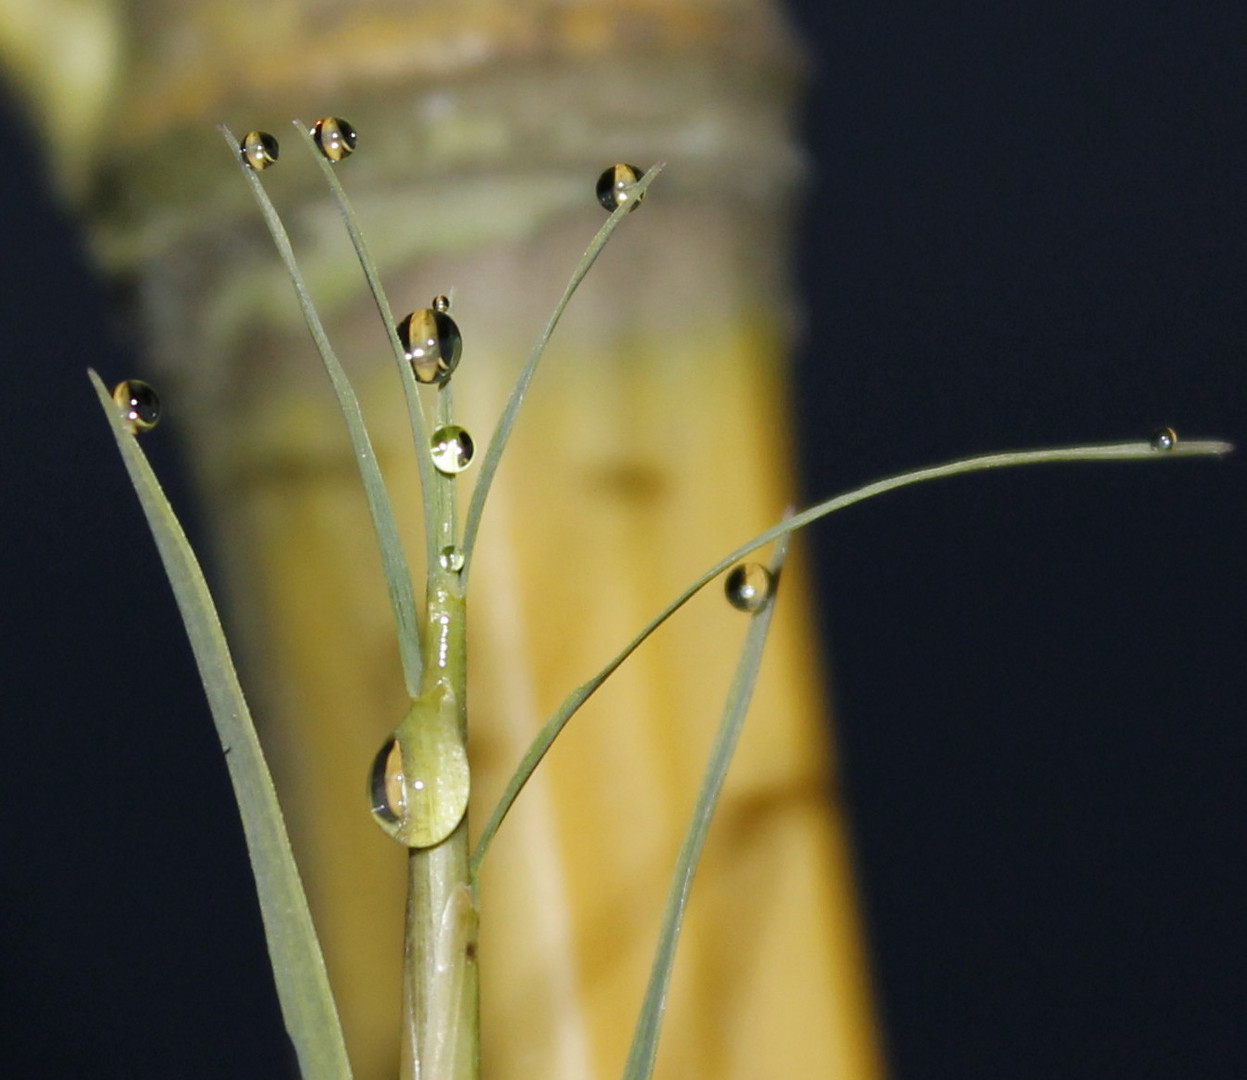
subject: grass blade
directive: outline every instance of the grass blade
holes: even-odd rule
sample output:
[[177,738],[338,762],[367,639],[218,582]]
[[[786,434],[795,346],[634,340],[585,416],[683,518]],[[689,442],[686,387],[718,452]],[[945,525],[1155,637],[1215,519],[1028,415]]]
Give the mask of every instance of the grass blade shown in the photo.
[[380,281],[378,269],[368,250],[354,210],[337,175],[334,165],[321,153],[307,127],[297,119],[293,124],[321,171],[332,194],[346,227],[388,337],[397,364],[406,402],[420,480],[425,524],[427,566],[436,565],[437,546],[431,524],[435,519],[431,502],[431,493],[436,479],[429,454],[429,436],[416,379],[398,336],[394,316]]
[[632,191],[632,198],[625,204],[616,208],[595,236],[576,266],[562,295],[532,349],[513,387],[481,463],[466,516],[462,549],[468,564],[464,572],[468,572],[485,502],[524,397],[548,342],[574,292],[593,265],[607,242],[628,214],[637,208],[637,202],[666,165],[658,162],[645,172]]
[[1180,441],[1170,449],[1158,452],[1148,441],[985,454],[912,471],[877,481],[823,502],[794,515],[750,539],[706,570],[654,617],[604,668],[574,690],[547,720],[523,756],[479,838],[471,860],[472,873],[477,872],[486,849],[516,797],[572,715],[645,640],[651,633],[710,581],[751,552],[832,513],[895,489],[951,476],[994,469],[1066,462],[1169,460],[1178,457],[1225,455],[1234,449],[1230,443],[1212,440]]
[[400,655],[407,691],[414,699],[420,692],[422,662],[413,588],[392,508],[355,393],[329,342],[297,264],[287,232],[254,170],[243,162],[237,152],[238,143],[229,129],[222,125],[220,129],[230,146],[251,189],[282,260],[291,278],[306,323],[330,380],[346,426],[363,485],[379,547],[386,584],[395,618]]
[[244,828],[282,1011],[305,1080],[349,1080],[351,1074],[341,1029],[324,964],[272,781],[231,659],[218,616],[195,555],[140,446],[123,425],[117,407],[96,373],[88,372],[103,407],[154,538],[186,628],[225,756]]
[[[756,681],[774,607],[775,591],[760,610],[753,613],[706,766],[693,811],[678,854],[664,911],[652,967],[623,1075],[623,1080],[649,1080],[652,1074],[675,953],[692,882],[726,774],[735,751]],[[780,572],[791,537],[782,537],[769,567],[777,586]]]

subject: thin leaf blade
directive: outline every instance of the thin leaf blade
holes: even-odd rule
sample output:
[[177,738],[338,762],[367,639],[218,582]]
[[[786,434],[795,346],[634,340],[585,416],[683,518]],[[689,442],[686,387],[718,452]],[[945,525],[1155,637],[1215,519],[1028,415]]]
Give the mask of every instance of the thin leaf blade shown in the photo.
[[229,770],[243,824],[282,1011],[305,1080],[350,1080],[351,1074],[341,1028],[320,949],[272,780],[231,658],[218,615],[197,560],[169,502],[135,437],[126,430],[113,400],[96,372],[88,373],[105,412],[132,483],[138,495],[183,619]]
[[[680,847],[664,911],[650,975],[623,1074],[623,1080],[649,1080],[652,1074],[675,954],[694,875],[736,746],[755,685],[776,599],[774,588],[769,599],[751,618],[690,820]],[[791,537],[782,537],[770,567],[776,586]]]

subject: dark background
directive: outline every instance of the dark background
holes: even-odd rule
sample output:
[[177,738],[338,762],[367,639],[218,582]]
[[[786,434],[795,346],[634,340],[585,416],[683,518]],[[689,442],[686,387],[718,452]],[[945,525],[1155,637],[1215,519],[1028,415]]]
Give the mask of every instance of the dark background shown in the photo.
[[[894,1077],[1228,1077],[1245,1075],[1244,667],[1247,473],[1242,460],[1053,468],[957,479],[892,495],[852,510],[814,532],[843,770]],[[814,158],[801,261],[809,321],[796,369],[808,498],[911,467],[993,449],[1142,437],[1158,424],[1247,444],[1246,90],[1242,3],[1014,4],[968,16],[956,4],[807,4],[795,13],[816,55],[806,129]],[[9,408],[2,438],[3,752],[0,853],[5,1076],[281,1076],[285,1048],[225,772],[203,767],[219,754],[179,624],[137,510],[81,371],[133,372],[69,222],[52,207],[30,148],[9,131],[2,189],[6,253],[0,271]],[[147,442],[163,476],[174,471],[172,437]]]

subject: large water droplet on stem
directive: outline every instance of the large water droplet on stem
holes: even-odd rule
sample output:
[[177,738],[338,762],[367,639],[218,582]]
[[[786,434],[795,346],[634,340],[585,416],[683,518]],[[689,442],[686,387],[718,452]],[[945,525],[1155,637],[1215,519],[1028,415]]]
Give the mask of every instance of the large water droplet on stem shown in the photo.
[[444,475],[455,475],[463,471],[470,465],[474,455],[474,443],[469,433],[464,429],[456,425],[449,425],[437,429],[433,434],[431,440],[431,451],[435,468]]
[[754,613],[761,609],[771,596],[774,589],[774,577],[767,568],[757,563],[742,563],[733,568],[728,574],[725,580],[725,593],[728,600],[736,609],[749,613]]
[[621,163],[610,167],[601,174],[596,184],[596,193],[598,201],[607,211],[611,212],[628,203],[633,203],[629,210],[634,210],[644,196],[633,197],[632,189],[639,181],[643,175],[642,170],[632,165]]
[[260,171],[275,163],[279,157],[279,147],[277,139],[269,133],[257,130],[249,132],[245,135],[240,145],[240,153],[244,162],[254,170]]
[[324,156],[331,162],[336,164],[354,152],[357,144],[357,135],[355,129],[344,119],[337,117],[325,117],[316,122],[311,133],[314,140]]
[[158,396],[151,386],[141,380],[133,379],[118,383],[112,393],[113,399],[121,409],[123,423],[132,434],[142,433],[152,430],[158,423],[161,413],[161,404]]
[[462,339],[458,326],[448,314],[436,307],[417,310],[408,315],[395,330],[417,380],[425,384],[443,385],[448,381],[458,364],[462,349]]

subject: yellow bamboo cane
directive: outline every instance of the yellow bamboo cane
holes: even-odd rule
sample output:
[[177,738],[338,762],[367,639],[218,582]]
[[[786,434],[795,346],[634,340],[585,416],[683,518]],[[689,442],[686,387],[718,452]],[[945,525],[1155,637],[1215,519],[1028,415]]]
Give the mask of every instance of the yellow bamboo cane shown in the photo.
[[[601,215],[591,196],[596,172],[613,161],[669,161],[668,173],[589,277],[557,334],[510,447],[485,517],[469,604],[474,819],[486,811],[540,720],[688,579],[727,547],[777,519],[792,495],[785,358],[793,301],[786,260],[789,202],[801,169],[789,122],[801,55],[772,6],[744,0],[589,2],[246,2],[12,3],[1,25],[11,63],[41,110],[66,186],[89,211],[100,256],[139,283],[160,390],[185,418],[254,698],[268,735],[357,1070],[363,1080],[395,1074],[403,858],[367,819],[363,772],[406,706],[386,603],[350,455],[276,260],[211,122],[283,132],[284,117],[341,113],[361,131],[359,153],[341,167],[398,308],[405,312],[451,290],[466,343],[456,387],[456,411],[483,442],[513,376]],[[719,598],[703,597],[643,649],[569,728],[506,824],[485,866],[481,949],[486,1075],[494,1079],[607,1077],[623,1063],[666,883],[742,626]],[[878,1077],[882,1071],[824,725],[825,710],[799,563],[789,575],[753,712],[693,893],[657,1069],[661,1077]],[[288,220],[338,350],[352,368],[413,554],[419,556],[415,468],[386,348],[332,210],[292,137],[268,187]],[[69,29],[78,63],[45,47],[49,20]]]

